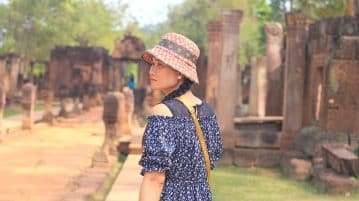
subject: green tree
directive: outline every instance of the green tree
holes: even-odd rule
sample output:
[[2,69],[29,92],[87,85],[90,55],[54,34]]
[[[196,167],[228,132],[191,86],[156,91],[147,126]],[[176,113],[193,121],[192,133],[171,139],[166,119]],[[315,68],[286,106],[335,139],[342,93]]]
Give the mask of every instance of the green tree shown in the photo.
[[119,3],[117,6],[109,7],[99,0],[9,0],[8,2],[0,5],[0,55],[9,52],[14,52],[23,56],[26,63],[33,60],[45,60],[49,59],[50,51],[56,45],[64,45],[101,46],[110,49],[114,48],[113,41],[121,32],[122,27],[121,20],[122,16],[125,11],[125,6]]
[[346,14],[346,10],[348,1],[346,0],[320,0],[322,1],[314,0],[270,0],[269,5],[272,11],[271,16],[272,19],[284,23],[284,16],[286,12],[291,11],[300,11],[306,14],[306,15],[311,22],[325,18],[329,17],[342,16]]
[[323,18],[331,17],[342,16],[346,15],[347,7],[347,0],[323,0],[319,1],[313,0],[295,0],[294,3],[294,9],[297,11],[301,11],[305,13],[308,16],[309,20],[314,21],[319,20]]
[[168,20],[165,24],[162,30],[167,32],[168,31],[173,31],[185,35],[189,37],[201,47],[206,48],[207,44],[207,25],[210,19],[215,19],[218,14],[218,10],[215,6],[212,0],[187,0],[182,4],[170,7],[168,15]]
[[[283,23],[284,23],[284,16],[286,12],[290,11],[290,9],[292,6],[292,2],[288,0],[270,0],[269,2],[269,6],[271,9],[270,16],[273,21],[277,21]],[[289,4],[291,5],[288,5]]]
[[89,0],[81,2],[81,1],[76,2],[74,6],[76,12],[72,12],[70,15],[72,20],[67,24],[74,28],[71,31],[71,36],[76,45],[85,46],[101,46],[109,48],[110,43],[112,48],[114,38],[108,36],[114,36],[115,31],[113,27],[119,27],[121,25],[119,20],[121,16],[115,15],[116,11],[109,8],[102,1],[96,0]]
[[250,0],[252,1],[244,0],[220,0],[219,3],[220,7],[225,8],[229,8],[240,9],[244,11],[242,21],[240,27],[239,45],[240,49],[239,56],[239,63],[242,65],[250,62],[251,57],[256,56],[263,55],[265,48],[264,23],[271,20],[270,15],[270,8],[265,0]]
[[162,32],[173,31],[186,35],[192,39],[201,47],[207,48],[207,25],[210,20],[219,20],[221,9],[226,8],[241,9],[244,13],[242,21],[240,25],[239,45],[240,49],[239,54],[239,63],[242,64],[248,63],[252,56],[263,54],[264,46],[263,39],[264,41],[263,32],[262,30],[264,22],[269,19],[270,9],[264,0],[250,0],[252,1],[244,0],[187,0],[182,4],[170,8],[168,16],[168,21],[161,28]]

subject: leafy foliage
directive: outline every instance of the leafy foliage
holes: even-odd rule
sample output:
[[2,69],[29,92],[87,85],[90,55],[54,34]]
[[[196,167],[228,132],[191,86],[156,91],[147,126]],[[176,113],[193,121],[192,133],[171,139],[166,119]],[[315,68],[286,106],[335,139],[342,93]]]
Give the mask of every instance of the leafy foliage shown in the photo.
[[122,21],[126,12],[127,5],[123,5],[120,1],[109,6],[100,0],[8,0],[0,4],[0,55],[9,52],[15,52],[24,56],[25,61],[38,60],[44,60],[49,58],[50,50],[56,45],[102,46],[110,50],[114,47],[113,43],[114,39],[120,37],[127,31],[143,39],[147,47],[153,47],[160,39],[161,35],[167,32],[176,32],[186,35],[195,41],[200,47],[207,48],[207,25],[210,20],[219,20],[221,9],[226,8],[241,9],[244,13],[240,26],[239,44],[240,48],[238,62],[243,65],[249,62],[251,57],[263,55],[265,47],[263,26],[266,21],[278,21],[284,23],[284,13],[291,10],[302,11],[306,13],[310,20],[317,20],[324,17],[345,15],[347,0],[325,0],[321,1],[313,0],[186,0],[181,4],[169,7],[168,20],[163,23],[141,27],[136,20],[132,20],[125,26]]
[[107,7],[102,1],[98,0],[11,0],[4,4],[0,4],[0,37],[0,54],[11,52],[15,52],[23,55],[26,61],[48,59],[50,51],[55,45],[59,44],[89,46],[101,46],[112,49],[114,36],[120,33],[118,29],[121,25],[121,15],[124,11],[124,7],[120,5],[112,8]]
[[210,20],[220,20],[220,11],[224,8],[240,9],[243,10],[244,14],[240,27],[239,44],[240,49],[239,56],[239,63],[243,64],[248,63],[252,56],[263,54],[264,47],[263,40],[264,40],[262,28],[265,21],[269,19],[270,9],[264,0],[254,0],[250,1],[246,0],[186,0],[184,3],[170,8],[168,16],[168,21],[161,26],[161,34],[170,31],[178,32],[187,36],[193,40],[201,47],[207,49],[207,25]]
[[348,1],[346,0],[320,0],[322,1],[314,0],[270,0],[269,5],[272,10],[271,15],[272,19],[276,21],[284,22],[284,16],[285,12],[292,11],[299,11],[304,12],[310,21],[314,21],[319,20],[323,18],[337,16],[342,16],[346,14],[347,5]]

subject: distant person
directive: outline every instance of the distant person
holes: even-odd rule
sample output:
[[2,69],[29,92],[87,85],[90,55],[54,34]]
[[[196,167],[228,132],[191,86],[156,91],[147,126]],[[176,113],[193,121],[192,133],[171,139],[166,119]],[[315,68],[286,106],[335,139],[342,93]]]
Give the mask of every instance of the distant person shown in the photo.
[[214,162],[220,158],[222,151],[222,140],[216,116],[209,104],[195,96],[190,90],[191,85],[198,82],[196,70],[196,64],[200,51],[194,42],[182,35],[174,33],[167,33],[162,38],[161,42],[152,49],[145,52],[142,57],[151,67],[149,73],[151,89],[161,91],[166,95],[160,103],[152,108],[145,131],[143,141],[143,152],[139,163],[143,168],[141,172],[143,179],[140,191],[139,201],[212,201],[212,195],[210,187],[210,170],[214,168]]
[[128,86],[131,90],[135,90],[135,82],[133,74],[131,74],[131,75],[128,82]]

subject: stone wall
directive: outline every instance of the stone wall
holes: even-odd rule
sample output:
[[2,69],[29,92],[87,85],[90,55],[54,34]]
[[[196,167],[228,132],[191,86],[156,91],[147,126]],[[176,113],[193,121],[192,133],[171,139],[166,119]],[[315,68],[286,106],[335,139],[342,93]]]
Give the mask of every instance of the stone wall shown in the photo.
[[358,109],[359,101],[359,97],[357,93],[359,84],[357,80],[359,79],[358,69],[359,45],[359,18],[354,16],[345,16],[343,17],[328,18],[316,22],[310,25],[308,35],[306,57],[306,75],[304,84],[303,127],[312,126],[319,128],[325,139],[337,141],[335,142],[350,143],[354,149],[359,146],[359,129],[356,123],[359,118]]
[[325,87],[323,91],[322,114],[320,120],[320,126],[324,129],[341,134],[352,135],[352,143],[359,145],[359,92],[359,34],[355,36],[341,36],[333,54],[324,70],[324,74],[327,75],[324,80]]
[[[71,90],[73,87],[74,76],[80,76],[79,82],[81,87],[86,83],[90,82],[95,85],[96,89],[100,91],[107,88],[110,85],[104,81],[108,80],[105,76],[108,69],[107,67],[108,63],[108,54],[107,50],[103,48],[91,47],[80,47],[60,46],[56,46],[51,52],[51,59],[49,67],[49,82],[53,88],[55,92],[55,96],[59,96],[59,90],[60,86],[65,86]],[[79,75],[75,72],[79,71]]]
[[[355,43],[351,44],[347,44],[348,41],[353,41],[353,39],[349,39],[344,36],[355,37],[359,35],[359,21],[357,17],[344,16],[346,17],[330,18],[319,21],[311,25],[310,26],[308,44],[308,52],[307,77],[305,85],[305,105],[303,122],[305,127],[315,122],[319,122],[319,124],[322,128],[326,128],[328,124],[328,119],[326,111],[328,106],[328,101],[326,95],[329,83],[336,82],[333,76],[334,74],[331,75],[327,72],[335,72],[327,70],[329,66],[334,65],[332,62],[338,62],[335,60],[347,60],[351,66],[355,64],[356,47]],[[339,122],[335,124],[333,120],[331,127],[340,127]],[[336,86],[339,87],[346,87],[344,86]],[[353,73],[355,76],[355,69]]]

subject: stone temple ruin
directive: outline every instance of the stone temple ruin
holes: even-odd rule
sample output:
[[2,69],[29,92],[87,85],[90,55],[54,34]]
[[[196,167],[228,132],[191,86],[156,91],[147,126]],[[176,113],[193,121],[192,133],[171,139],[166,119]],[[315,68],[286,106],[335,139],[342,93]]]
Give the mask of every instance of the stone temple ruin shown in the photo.
[[[271,22],[265,24],[266,55],[259,58],[253,58],[250,65],[250,70],[246,69],[238,80],[236,64],[237,61],[239,26],[243,13],[239,10],[223,9],[220,21],[211,21],[208,25],[208,56],[206,98],[215,110],[221,126],[225,150],[222,162],[242,166],[250,166],[254,165],[266,167],[281,165],[285,173],[293,178],[304,180],[313,177],[315,185],[321,189],[330,192],[346,192],[359,188],[359,182],[351,180],[351,176],[358,176],[359,170],[359,158],[354,153],[359,150],[359,93],[359,29],[359,7],[356,7],[354,15],[324,19],[308,25],[305,14],[295,12],[286,14],[286,25],[283,30],[282,24]],[[245,113],[242,97],[249,97],[247,108]],[[245,84],[242,88],[242,79],[250,80],[249,89]],[[243,96],[242,92],[246,91],[247,95]]]
[[[142,62],[140,57],[145,48],[144,43],[138,38],[127,33],[123,40],[115,39],[115,49],[111,56],[106,49],[99,47],[85,47],[57,46],[51,52],[51,58],[47,72],[45,89],[52,89],[53,95],[61,100],[61,105],[60,116],[67,116],[66,107],[67,99],[72,98],[74,105],[73,112],[78,111],[78,105],[82,102],[82,109],[87,109],[95,105],[102,104],[103,96],[107,91],[122,91],[123,87],[127,85],[124,79],[124,71],[127,63],[135,63],[138,67],[137,83],[134,92],[136,95],[136,111],[141,111],[145,93],[145,87],[147,84],[147,71],[146,64]],[[46,93],[45,97],[49,97]]]
[[[265,23],[266,55],[254,59],[241,71],[237,64],[239,30],[243,14],[242,10],[224,9],[219,20],[208,22],[208,58],[202,50],[197,65],[200,85],[194,87],[194,93],[208,102],[214,108],[222,131],[224,150],[221,162],[241,166],[254,166],[271,167],[280,165],[285,173],[290,177],[299,180],[313,179],[315,185],[324,191],[338,193],[346,192],[359,188],[359,182],[350,178],[359,176],[359,93],[359,7],[359,1],[355,0],[356,6],[352,15],[325,19],[309,24],[304,13],[286,13],[285,28],[280,23],[272,22]],[[54,98],[59,98],[61,102],[60,116],[68,116],[68,98],[73,100],[73,112],[78,113],[81,103],[84,110],[96,105],[104,104],[103,116],[106,132],[103,146],[93,159],[99,164],[108,162],[107,154],[115,154],[119,151],[128,152],[130,148],[131,126],[134,114],[142,114],[146,94],[148,67],[140,58],[146,46],[139,38],[126,34],[124,38],[115,40],[115,48],[111,56],[106,49],[99,47],[83,47],[57,46],[51,52],[51,62],[42,62],[47,66],[42,97],[45,102],[44,120],[52,121],[51,104]],[[20,56],[13,54],[0,57],[0,111],[2,115],[7,97],[14,97],[21,90],[23,95],[22,105],[24,109],[23,129],[31,129],[34,103],[37,96],[32,83],[24,84],[23,91],[19,80],[23,71]],[[124,70],[131,63],[138,65],[138,71],[136,87],[133,91],[129,90],[124,75]],[[152,95],[153,100],[160,97],[155,90]]]

